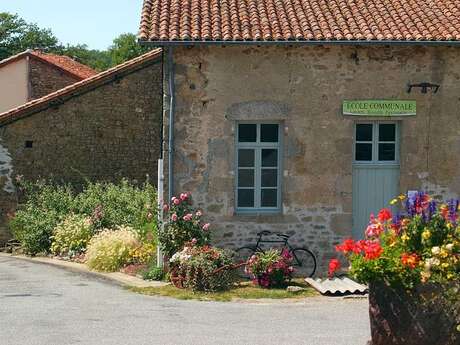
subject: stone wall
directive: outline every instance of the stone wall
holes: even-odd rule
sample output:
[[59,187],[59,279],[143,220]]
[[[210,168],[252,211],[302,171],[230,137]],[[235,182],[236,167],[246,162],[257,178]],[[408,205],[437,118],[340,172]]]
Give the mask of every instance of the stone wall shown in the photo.
[[[341,112],[342,101],[346,99],[413,99],[417,101],[418,113],[416,117],[399,118],[401,131],[401,171],[400,190],[427,188],[443,196],[454,196],[460,194],[460,159],[459,82],[460,78],[459,49],[448,47],[363,47],[341,46],[281,47],[233,47],[203,46],[190,48],[174,47],[176,95],[174,160],[175,192],[191,191],[196,202],[203,207],[214,226],[216,244],[235,247],[254,241],[256,232],[265,229],[291,233],[295,243],[308,246],[317,254],[323,271],[329,258],[334,255],[333,245],[352,234],[352,157],[354,118],[343,116]],[[281,214],[257,216],[236,214],[234,205],[235,157],[234,139],[235,125],[237,120],[281,120],[284,131],[282,198],[283,209]],[[429,82],[441,84],[438,94],[423,94],[417,89],[408,95],[407,84]],[[165,105],[165,125],[169,108]]]
[[25,179],[33,180],[50,177],[79,186],[86,178],[95,181],[117,181],[124,177],[141,182],[149,175],[152,182],[156,182],[157,166],[160,150],[162,95],[162,67],[160,61],[149,61],[128,74],[117,74],[110,80],[89,91],[79,94],[59,105],[54,105],[37,113],[0,127],[0,242],[8,237],[6,222],[7,213],[13,210],[16,205],[14,178],[18,175],[23,175]]
[[29,81],[30,93],[29,95],[30,99],[37,99],[56,91],[81,80],[81,78],[78,78],[56,67],[41,61],[34,58],[29,58]]

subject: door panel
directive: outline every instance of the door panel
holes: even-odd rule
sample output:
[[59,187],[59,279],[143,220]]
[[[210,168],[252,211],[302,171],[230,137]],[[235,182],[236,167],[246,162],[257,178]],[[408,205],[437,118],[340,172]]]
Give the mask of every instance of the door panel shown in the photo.
[[389,207],[389,202],[398,195],[400,170],[398,165],[391,166],[355,165],[353,169],[353,238],[358,239],[363,238],[365,230],[369,221],[369,217],[371,213],[377,214],[379,210],[385,207]]
[[370,213],[377,215],[378,211],[385,207],[390,207],[389,202],[398,195],[400,170],[399,165],[399,127],[397,123],[393,122],[369,122],[355,124],[355,142],[354,144],[355,158],[353,166],[353,238],[360,239],[364,237],[364,232],[369,221]]

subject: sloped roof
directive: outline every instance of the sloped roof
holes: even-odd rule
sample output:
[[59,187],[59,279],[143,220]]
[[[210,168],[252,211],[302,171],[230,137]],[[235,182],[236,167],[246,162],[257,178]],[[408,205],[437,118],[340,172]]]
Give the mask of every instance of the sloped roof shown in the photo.
[[88,66],[87,66],[78,62],[67,56],[63,56],[54,54],[50,54],[32,50],[27,51],[23,52],[0,61],[0,68],[15,61],[22,59],[28,56],[39,60],[43,62],[53,66],[67,73],[80,80],[85,79],[99,73]]
[[401,41],[460,41],[460,0],[454,0],[144,0],[139,36],[140,41],[169,42],[173,41],[194,42],[202,41],[206,42],[263,41],[273,42],[288,41]]
[[0,126],[4,125],[23,117],[33,114],[51,106],[54,104],[59,104],[64,102],[73,96],[97,87],[115,79],[119,75],[134,70],[138,68],[148,61],[155,60],[161,57],[162,53],[162,49],[155,49],[145,54],[105,71],[56,91],[41,98],[33,100],[27,103],[0,114]]

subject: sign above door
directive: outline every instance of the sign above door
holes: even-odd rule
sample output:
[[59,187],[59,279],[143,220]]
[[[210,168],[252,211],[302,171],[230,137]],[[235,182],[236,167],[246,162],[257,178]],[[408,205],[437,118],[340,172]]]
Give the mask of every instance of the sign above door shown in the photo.
[[408,116],[412,116],[416,115],[416,100],[345,100],[343,103],[343,115],[364,116],[381,116],[385,117]]

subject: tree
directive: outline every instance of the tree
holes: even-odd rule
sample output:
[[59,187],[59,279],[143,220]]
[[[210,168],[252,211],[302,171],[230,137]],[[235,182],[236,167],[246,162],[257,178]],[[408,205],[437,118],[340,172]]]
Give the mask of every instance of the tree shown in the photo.
[[4,12],[0,12],[0,60],[4,59],[29,49],[38,49],[48,52],[68,56],[98,71],[102,71],[134,58],[150,50],[137,44],[136,35],[128,33],[122,34],[113,40],[113,44],[106,50],[101,50],[89,49],[86,44],[69,45],[65,46],[60,43],[57,38],[50,29],[43,29],[32,23],[28,23],[17,15]]
[[112,63],[110,55],[107,51],[93,50],[89,49],[87,45],[83,44],[77,45],[68,45],[57,50],[56,53],[68,56],[75,60],[92,68],[98,71],[102,71],[107,69],[111,67]]
[[40,28],[35,24],[28,23],[16,15],[11,14],[4,12],[0,12],[0,60],[4,59],[8,57],[29,49],[37,49],[50,50],[57,49],[59,45],[59,41],[49,29],[44,29]]
[[109,53],[111,58],[112,67],[113,66],[117,65],[146,53],[149,49],[138,44],[137,40],[135,35],[130,33],[121,34],[121,35],[114,39],[113,44],[109,49]]

